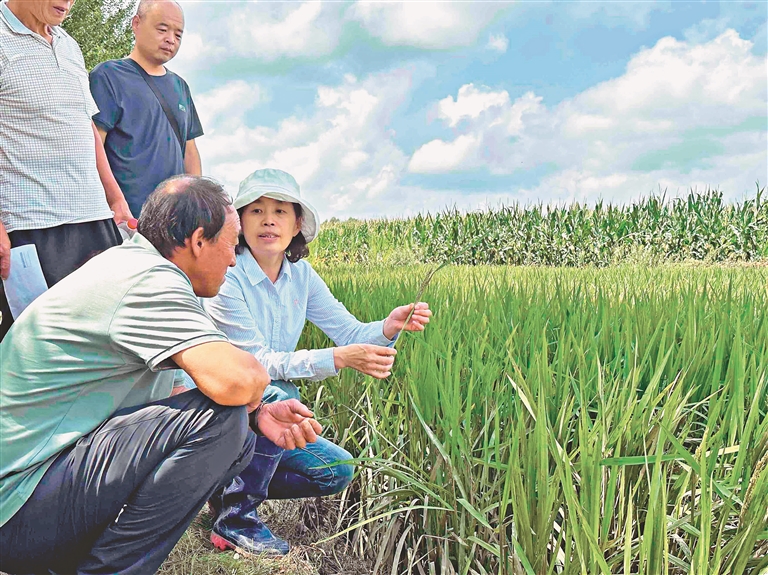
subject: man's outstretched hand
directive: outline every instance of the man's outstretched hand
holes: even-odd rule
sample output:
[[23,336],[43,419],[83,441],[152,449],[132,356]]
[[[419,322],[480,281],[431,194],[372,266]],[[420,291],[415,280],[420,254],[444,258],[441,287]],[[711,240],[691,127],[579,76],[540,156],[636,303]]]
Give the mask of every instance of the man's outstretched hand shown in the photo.
[[279,447],[288,450],[305,447],[307,443],[314,443],[322,429],[321,425],[313,418],[313,413],[296,398],[263,405],[258,415],[258,427],[260,432]]

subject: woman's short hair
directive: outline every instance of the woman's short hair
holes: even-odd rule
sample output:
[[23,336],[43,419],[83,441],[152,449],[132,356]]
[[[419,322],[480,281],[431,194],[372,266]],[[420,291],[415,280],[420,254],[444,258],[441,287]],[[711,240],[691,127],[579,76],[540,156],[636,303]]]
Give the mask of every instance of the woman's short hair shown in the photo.
[[148,240],[164,257],[169,258],[176,248],[185,246],[186,238],[190,238],[196,229],[203,228],[203,239],[215,241],[224,226],[227,210],[231,205],[231,201],[227,193],[219,183],[209,178],[186,175],[172,177],[160,183],[144,204],[138,223],[138,232]]
[[[302,232],[299,232],[291,241],[285,251],[285,255],[289,262],[294,263],[305,257],[309,256],[309,247]],[[238,255],[243,253],[249,247],[241,230],[237,245],[235,250]],[[292,203],[297,220],[303,216],[303,210],[300,204],[296,203]],[[242,217],[242,213],[247,206],[244,206],[237,210],[238,216]]]

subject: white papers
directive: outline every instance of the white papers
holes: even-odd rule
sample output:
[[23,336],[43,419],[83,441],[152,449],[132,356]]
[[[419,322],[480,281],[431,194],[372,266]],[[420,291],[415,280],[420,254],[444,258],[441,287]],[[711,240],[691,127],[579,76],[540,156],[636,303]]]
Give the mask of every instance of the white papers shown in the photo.
[[28,244],[11,249],[11,258],[10,273],[8,279],[3,281],[5,293],[13,318],[16,319],[28,305],[41,294],[48,289],[34,244]]

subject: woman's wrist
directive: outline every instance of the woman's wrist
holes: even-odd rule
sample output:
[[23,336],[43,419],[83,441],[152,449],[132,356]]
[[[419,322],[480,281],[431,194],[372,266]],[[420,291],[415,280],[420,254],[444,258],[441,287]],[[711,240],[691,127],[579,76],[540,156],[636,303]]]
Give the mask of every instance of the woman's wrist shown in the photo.
[[384,321],[382,328],[382,332],[385,338],[390,341],[397,335],[400,330],[393,325],[394,323],[388,316]]
[[334,368],[338,371],[346,366],[344,354],[343,347],[334,347],[333,350]]

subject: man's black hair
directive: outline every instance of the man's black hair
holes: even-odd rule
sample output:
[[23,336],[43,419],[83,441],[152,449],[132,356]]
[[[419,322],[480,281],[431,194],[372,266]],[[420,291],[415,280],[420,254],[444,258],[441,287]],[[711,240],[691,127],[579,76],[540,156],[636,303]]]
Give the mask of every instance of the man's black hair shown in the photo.
[[164,257],[169,258],[176,248],[183,247],[186,239],[191,237],[196,229],[203,228],[203,239],[215,241],[224,225],[228,208],[231,204],[231,200],[221,185],[212,179],[196,176],[182,175],[170,178],[160,183],[144,204],[138,224],[138,232],[148,240]]

